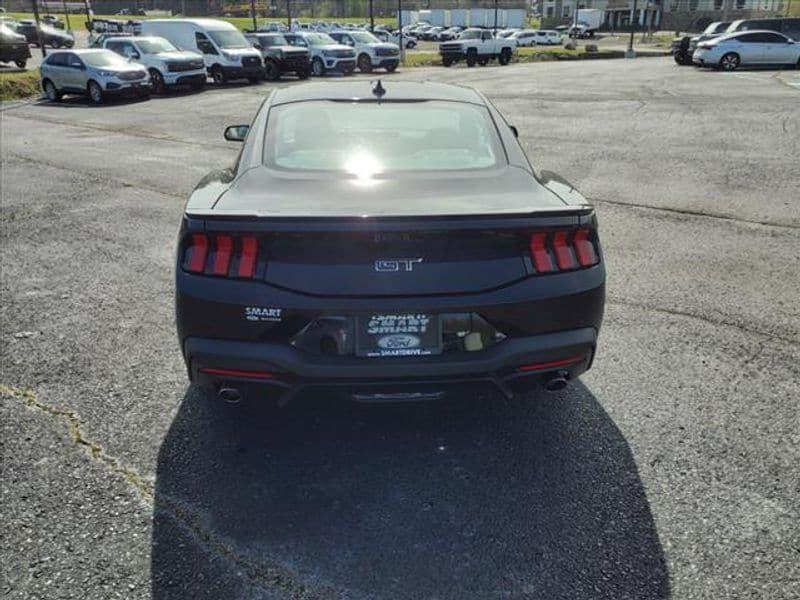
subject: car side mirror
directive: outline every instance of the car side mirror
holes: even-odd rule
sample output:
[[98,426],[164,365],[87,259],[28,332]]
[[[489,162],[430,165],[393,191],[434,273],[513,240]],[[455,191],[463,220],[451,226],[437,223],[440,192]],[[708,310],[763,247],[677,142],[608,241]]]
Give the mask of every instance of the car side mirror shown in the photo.
[[256,42],[254,42],[253,45],[254,48],[260,50],[264,49],[263,48],[261,44]]
[[249,125],[234,125],[226,127],[224,134],[224,138],[228,141],[239,142],[243,142],[245,139],[249,131]]
[[519,133],[517,127],[513,125],[509,125],[509,127],[515,137],[517,138],[519,137]]

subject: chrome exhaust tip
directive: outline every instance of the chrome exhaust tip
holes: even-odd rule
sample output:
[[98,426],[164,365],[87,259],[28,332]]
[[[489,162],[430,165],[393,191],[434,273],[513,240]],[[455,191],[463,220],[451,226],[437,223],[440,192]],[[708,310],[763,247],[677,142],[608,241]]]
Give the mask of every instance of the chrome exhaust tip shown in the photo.
[[560,372],[549,378],[545,381],[543,385],[544,389],[549,392],[553,392],[561,390],[565,388],[568,384],[567,373]]
[[235,404],[240,402],[241,398],[241,394],[239,390],[234,388],[228,388],[222,387],[218,393],[218,397],[223,401],[229,404]]

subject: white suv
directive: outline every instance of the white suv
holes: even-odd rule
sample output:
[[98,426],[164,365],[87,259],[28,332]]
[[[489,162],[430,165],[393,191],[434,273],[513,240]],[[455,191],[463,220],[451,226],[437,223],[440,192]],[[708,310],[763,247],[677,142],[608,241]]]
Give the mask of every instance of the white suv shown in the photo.
[[165,38],[153,36],[144,36],[140,37],[110,37],[103,40],[102,47],[115,52],[147,68],[151,81],[153,93],[163,93],[167,86],[182,85],[188,85],[195,89],[202,89],[205,84],[207,75],[202,55],[196,52],[179,50]]
[[353,48],[338,43],[327,34],[316,32],[292,32],[284,35],[289,44],[308,48],[311,58],[311,67],[313,76],[321,76],[330,71],[336,71],[346,75],[350,74],[354,71],[356,63],[356,54]]
[[561,45],[562,37],[558,31],[552,30],[525,30],[516,33],[511,36],[517,43],[521,47],[525,46],[546,45]]
[[342,44],[353,48],[356,52],[358,69],[363,73],[369,73],[374,68],[382,68],[389,72],[395,71],[399,64],[400,50],[397,44],[380,41],[375,35],[366,31],[337,31],[329,34],[333,39]]

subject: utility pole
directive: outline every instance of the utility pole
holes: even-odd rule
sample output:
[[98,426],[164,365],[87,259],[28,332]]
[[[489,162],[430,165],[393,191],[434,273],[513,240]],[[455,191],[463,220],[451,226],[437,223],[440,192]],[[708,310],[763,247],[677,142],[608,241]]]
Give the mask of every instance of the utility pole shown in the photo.
[[67,10],[66,0],[62,0],[63,9],[65,17],[67,29],[67,31],[71,33],[71,26],[70,22],[68,8]]
[[402,15],[402,0],[398,0],[397,16],[398,22],[398,31],[400,51],[400,60],[401,64],[404,64],[405,54],[405,44],[403,32]]
[[369,9],[370,27],[370,31],[374,31],[375,28],[374,19],[373,0],[369,0]]
[[92,23],[91,10],[89,4],[89,0],[84,0],[84,4],[86,17],[86,27],[90,34],[92,31]]
[[32,0],[34,17],[36,26],[37,35],[37,39],[41,52],[43,58],[47,56],[45,47],[42,38],[40,26],[40,20],[38,6],[38,0]]
[[291,30],[292,23],[291,10],[291,0],[286,0],[287,12],[287,26],[289,30],[290,32]]
[[625,55],[626,58],[635,58],[635,52],[633,48],[634,42],[634,38],[636,27],[637,17],[636,19],[637,4],[637,0],[633,0],[633,8],[631,13],[630,28],[630,36],[629,41],[628,48]]
[[494,5],[494,31],[495,37],[497,33],[498,19],[498,1],[500,0],[495,0]]
[[255,4],[255,0],[250,0],[250,4],[251,16],[253,24],[253,30],[254,32],[258,30],[257,23]]

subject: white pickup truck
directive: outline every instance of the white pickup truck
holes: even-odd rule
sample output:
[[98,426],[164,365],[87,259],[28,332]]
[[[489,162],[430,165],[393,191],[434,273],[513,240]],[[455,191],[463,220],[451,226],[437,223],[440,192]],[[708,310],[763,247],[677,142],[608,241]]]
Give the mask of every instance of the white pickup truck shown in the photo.
[[483,66],[493,59],[497,59],[500,65],[508,65],[515,51],[518,43],[512,38],[496,38],[489,29],[470,28],[462,32],[457,40],[445,42],[439,45],[439,52],[442,58],[442,63],[446,68],[461,60],[466,60],[467,66],[472,68],[476,64]]

